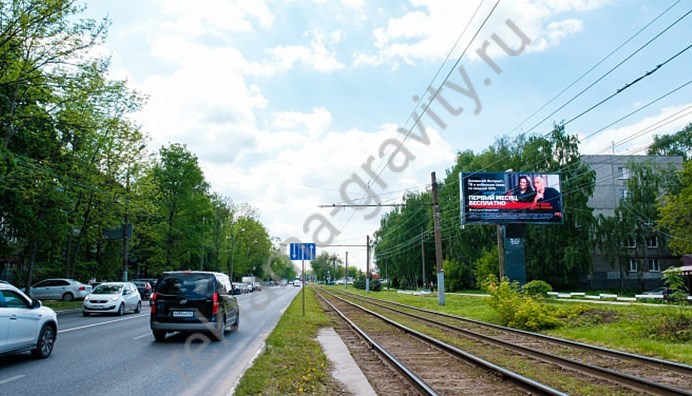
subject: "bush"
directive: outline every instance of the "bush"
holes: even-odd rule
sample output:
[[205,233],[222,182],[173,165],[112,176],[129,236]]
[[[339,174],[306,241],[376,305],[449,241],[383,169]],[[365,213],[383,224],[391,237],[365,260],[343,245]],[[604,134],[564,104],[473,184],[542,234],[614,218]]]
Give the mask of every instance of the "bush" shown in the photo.
[[543,297],[547,296],[547,293],[553,290],[552,286],[546,282],[541,280],[534,280],[525,284],[521,289],[523,293],[529,296],[543,296]]
[[564,325],[543,301],[541,297],[536,297],[521,294],[518,282],[510,282],[505,278],[500,282],[495,275],[489,275],[482,283],[483,289],[490,295],[489,304],[498,314],[502,325],[533,331],[559,327]]

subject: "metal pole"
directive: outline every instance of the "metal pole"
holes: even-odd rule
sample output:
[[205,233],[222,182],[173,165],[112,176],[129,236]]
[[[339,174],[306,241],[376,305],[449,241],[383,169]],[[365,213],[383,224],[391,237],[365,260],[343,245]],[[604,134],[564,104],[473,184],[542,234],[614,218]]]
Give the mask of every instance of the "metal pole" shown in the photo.
[[[302,311],[304,317],[305,315],[305,286],[306,288],[305,279],[305,262],[303,257],[301,261],[302,265]],[[304,251],[303,254],[304,256]]]
[[438,197],[438,188],[437,186],[435,172],[431,172],[432,188],[433,210],[436,259],[438,283],[438,305],[445,306],[444,283],[443,260],[442,249],[441,230]]
[[366,287],[365,289],[366,293],[369,293],[370,287],[370,246],[369,235],[367,235],[366,238]]
[[344,285],[345,283],[345,289],[347,289],[348,283],[348,251],[346,251],[345,254],[345,280]]
[[426,283],[425,259],[424,244],[424,235],[422,230],[421,235],[421,246],[422,264],[422,268],[423,286],[423,290],[427,286]]

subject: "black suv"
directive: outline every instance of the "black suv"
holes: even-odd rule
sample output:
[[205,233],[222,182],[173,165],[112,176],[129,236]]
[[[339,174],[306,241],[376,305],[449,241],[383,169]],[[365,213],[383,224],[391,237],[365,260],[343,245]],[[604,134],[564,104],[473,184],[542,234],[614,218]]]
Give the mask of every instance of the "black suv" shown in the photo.
[[227,330],[237,330],[239,323],[239,307],[236,299],[232,294],[232,287],[229,277],[223,273],[199,271],[172,271],[163,273],[158,282],[152,296],[151,307],[150,326],[156,341],[164,340],[167,332],[195,332],[208,331],[212,333],[217,340],[221,340]]

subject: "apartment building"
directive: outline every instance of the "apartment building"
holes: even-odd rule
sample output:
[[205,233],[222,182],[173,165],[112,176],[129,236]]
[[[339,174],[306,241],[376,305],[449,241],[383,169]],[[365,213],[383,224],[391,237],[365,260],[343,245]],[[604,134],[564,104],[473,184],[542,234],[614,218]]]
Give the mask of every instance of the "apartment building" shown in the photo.
[[[655,288],[662,285],[662,272],[670,266],[681,266],[681,257],[673,255],[667,247],[666,235],[654,229],[652,219],[642,219],[643,224],[651,226],[650,231],[646,238],[646,247],[637,248],[635,240],[623,238],[618,263],[612,263],[597,249],[594,253],[592,271],[582,279],[591,289],[619,289],[624,288],[638,290]],[[627,181],[630,176],[630,167],[632,163],[650,162],[658,167],[666,168],[673,166],[677,169],[682,169],[683,157],[598,155],[583,155],[582,160],[596,172],[596,181],[593,195],[588,202],[588,206],[594,209],[593,215],[613,216],[620,201],[628,196]]]

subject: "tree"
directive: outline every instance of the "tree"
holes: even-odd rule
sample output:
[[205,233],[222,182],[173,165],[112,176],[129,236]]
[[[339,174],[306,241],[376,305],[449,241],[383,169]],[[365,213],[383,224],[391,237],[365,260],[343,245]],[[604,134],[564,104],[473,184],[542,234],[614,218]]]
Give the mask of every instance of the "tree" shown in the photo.
[[664,197],[664,203],[658,210],[660,217],[656,227],[660,230],[666,230],[671,237],[668,246],[674,254],[681,256],[692,252],[692,240],[689,235],[692,235],[692,161],[686,161],[681,176],[682,190],[677,194],[669,194]]
[[208,185],[198,164],[197,157],[188,151],[184,145],[173,144],[168,147],[162,147],[160,151],[160,162],[153,167],[152,172],[153,182],[158,190],[157,199],[157,208],[164,221],[157,230],[158,240],[164,247],[164,253],[163,264],[166,269],[181,269],[193,267],[194,254],[198,252],[199,234],[193,225],[201,224],[200,212],[207,213],[209,201],[206,196]]
[[671,135],[654,136],[654,142],[649,146],[648,155],[669,156],[682,156],[688,162],[692,157],[692,123],[689,123],[681,130]]

